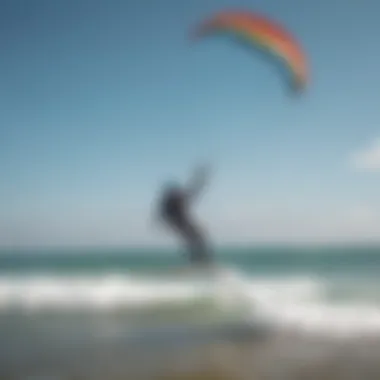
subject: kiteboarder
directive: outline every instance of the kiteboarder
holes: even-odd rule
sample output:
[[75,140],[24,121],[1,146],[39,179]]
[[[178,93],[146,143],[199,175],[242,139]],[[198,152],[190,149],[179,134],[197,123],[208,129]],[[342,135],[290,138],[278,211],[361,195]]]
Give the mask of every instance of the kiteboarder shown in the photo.
[[175,233],[183,240],[188,249],[190,262],[196,264],[205,264],[211,262],[211,256],[203,229],[198,225],[190,215],[189,209],[192,205],[194,200],[199,197],[200,192],[204,189],[208,175],[208,170],[204,167],[199,167],[195,172],[188,185],[183,187],[174,183],[167,186],[164,191],[159,204],[159,218]]

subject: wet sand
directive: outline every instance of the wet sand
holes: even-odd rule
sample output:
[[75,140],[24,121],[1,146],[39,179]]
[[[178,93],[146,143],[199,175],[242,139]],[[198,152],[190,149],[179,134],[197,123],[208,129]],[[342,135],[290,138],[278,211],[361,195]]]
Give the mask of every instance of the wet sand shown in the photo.
[[326,337],[313,337],[296,334],[285,334],[257,344],[253,343],[235,344],[221,344],[208,347],[204,354],[192,368],[181,368],[180,366],[168,368],[159,375],[153,375],[150,379],[188,379],[209,380],[213,379],[276,380],[357,380],[380,380],[380,339],[366,337],[344,340],[338,340]]
[[[110,339],[77,340],[62,336],[37,340],[31,335],[20,334],[18,339],[9,340],[6,351],[2,352],[0,359],[0,379],[70,379],[75,380],[98,379],[117,380],[121,379],[146,380],[225,380],[233,379],[256,380],[357,380],[380,380],[380,338],[365,336],[350,338],[336,338],[318,335],[309,335],[293,332],[279,332],[258,336],[251,336],[243,331],[224,336],[219,333],[202,341],[190,329],[187,333],[196,338],[190,345],[176,338],[152,341],[147,340],[133,341],[114,336]],[[33,350],[22,350],[23,344],[27,341],[34,346]]]

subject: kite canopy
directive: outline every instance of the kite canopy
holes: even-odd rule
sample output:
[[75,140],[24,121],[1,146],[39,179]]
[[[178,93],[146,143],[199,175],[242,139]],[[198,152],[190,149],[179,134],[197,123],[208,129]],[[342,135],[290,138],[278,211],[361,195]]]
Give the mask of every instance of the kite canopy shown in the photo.
[[214,15],[197,26],[193,37],[198,38],[222,32],[227,32],[240,38],[254,47],[258,48],[273,57],[276,57],[287,69],[291,78],[291,87],[295,90],[301,90],[305,88],[309,81],[308,66],[305,54],[299,44],[291,34],[280,25],[259,14],[245,11],[225,11]]

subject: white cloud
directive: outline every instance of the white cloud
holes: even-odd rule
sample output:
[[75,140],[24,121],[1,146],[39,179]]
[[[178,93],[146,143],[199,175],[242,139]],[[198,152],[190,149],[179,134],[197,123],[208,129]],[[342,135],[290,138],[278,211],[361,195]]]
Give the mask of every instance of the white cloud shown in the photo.
[[380,139],[377,139],[371,144],[365,148],[358,151],[351,156],[351,163],[355,169],[365,171],[380,171]]

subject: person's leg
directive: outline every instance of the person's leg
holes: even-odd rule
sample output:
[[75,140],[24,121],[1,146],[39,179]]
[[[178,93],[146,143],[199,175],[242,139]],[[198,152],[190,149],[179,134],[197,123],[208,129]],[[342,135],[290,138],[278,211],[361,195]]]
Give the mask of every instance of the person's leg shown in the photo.
[[195,264],[205,264],[211,262],[211,254],[207,245],[205,236],[204,235],[200,228],[194,225],[189,223],[185,231],[186,235],[186,240],[188,245],[190,256],[190,261]]
[[196,264],[203,264],[211,262],[211,253],[207,245],[205,236],[202,230],[194,223],[182,217],[172,218],[169,223],[174,232],[180,235],[187,247],[189,255],[189,259],[191,263]]

